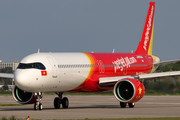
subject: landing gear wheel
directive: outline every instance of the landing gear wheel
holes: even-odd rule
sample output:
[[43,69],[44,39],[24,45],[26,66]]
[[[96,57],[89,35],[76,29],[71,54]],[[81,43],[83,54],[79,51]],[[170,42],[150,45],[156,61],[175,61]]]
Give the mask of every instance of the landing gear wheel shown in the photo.
[[129,103],[128,102],[129,108],[133,108],[135,105],[135,103]]
[[62,104],[63,108],[68,108],[69,104],[68,98],[66,97],[65,96],[62,100]]
[[125,108],[126,107],[126,103],[120,102],[120,104],[121,108]]
[[54,101],[54,108],[56,109],[60,108],[61,103],[62,105],[63,108],[68,108],[69,104],[69,101],[67,97],[62,98],[64,97],[62,97],[63,93],[64,92],[57,92],[55,93],[59,96],[55,98]]
[[55,109],[59,109],[60,107],[61,101],[60,103],[60,98],[56,97],[54,100],[54,107]]
[[42,110],[43,109],[42,104],[41,102],[39,105],[39,110]]
[[34,105],[34,110],[37,110],[38,108],[38,106],[36,102]]

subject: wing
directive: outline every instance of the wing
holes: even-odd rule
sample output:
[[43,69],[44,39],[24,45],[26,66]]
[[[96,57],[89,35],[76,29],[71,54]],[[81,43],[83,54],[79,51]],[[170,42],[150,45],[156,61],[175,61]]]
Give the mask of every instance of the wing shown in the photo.
[[165,64],[169,63],[178,62],[180,61],[180,59],[176,59],[174,60],[162,61],[161,61],[158,63],[153,63],[156,64]]
[[14,74],[2,73],[0,73],[0,77],[3,78],[14,78]]
[[144,74],[131,76],[121,76],[117,77],[119,76],[115,77],[103,77],[99,78],[99,85],[102,86],[112,85],[114,84],[119,80],[126,78],[131,78],[140,80],[145,79],[159,78],[166,77],[180,76],[180,71],[172,71],[174,72],[169,72],[155,73]]

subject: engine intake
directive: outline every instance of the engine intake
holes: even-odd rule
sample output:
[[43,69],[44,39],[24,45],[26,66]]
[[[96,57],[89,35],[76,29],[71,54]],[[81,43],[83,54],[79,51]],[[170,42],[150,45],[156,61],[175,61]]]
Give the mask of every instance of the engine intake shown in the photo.
[[115,84],[114,89],[114,94],[118,101],[126,103],[130,103],[139,101],[144,95],[145,91],[145,89],[143,85],[139,80],[128,78],[120,80]]
[[33,95],[35,94],[28,92],[26,92],[20,89],[16,86],[15,86],[12,92],[13,96],[13,97],[15,100],[17,102],[21,104],[32,104],[36,102],[37,97]]

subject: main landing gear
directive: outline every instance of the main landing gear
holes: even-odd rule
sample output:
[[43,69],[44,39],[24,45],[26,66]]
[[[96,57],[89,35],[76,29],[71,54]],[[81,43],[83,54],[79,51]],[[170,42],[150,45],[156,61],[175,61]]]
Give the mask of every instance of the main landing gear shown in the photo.
[[63,92],[57,92],[59,93],[55,93],[59,96],[55,98],[54,101],[54,107],[55,109],[59,109],[61,104],[62,104],[63,109],[64,108],[68,108],[69,104],[68,98],[66,97],[62,97]]
[[36,103],[34,103],[34,110],[39,110],[37,109],[42,110],[43,109],[41,101],[42,95],[42,93],[40,91],[39,93],[35,93],[35,95],[37,95]]
[[[127,104],[127,103],[120,102],[120,106],[121,108],[125,108]],[[129,108],[133,108],[135,105],[135,103],[128,103]]]

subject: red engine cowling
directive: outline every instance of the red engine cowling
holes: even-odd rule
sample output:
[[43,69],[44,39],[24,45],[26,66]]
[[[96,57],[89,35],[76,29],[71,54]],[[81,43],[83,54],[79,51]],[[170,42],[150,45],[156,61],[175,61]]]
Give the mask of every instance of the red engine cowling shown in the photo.
[[121,102],[127,103],[131,103],[139,101],[144,95],[145,94],[145,90],[144,86],[139,80],[128,78],[120,80],[115,84],[114,89],[114,94],[118,101],[119,100]]
[[21,104],[32,104],[36,102],[37,96],[34,96],[34,94],[29,92],[26,92],[20,89],[16,86],[15,86],[12,92],[13,96],[13,97],[15,100],[17,102]]

